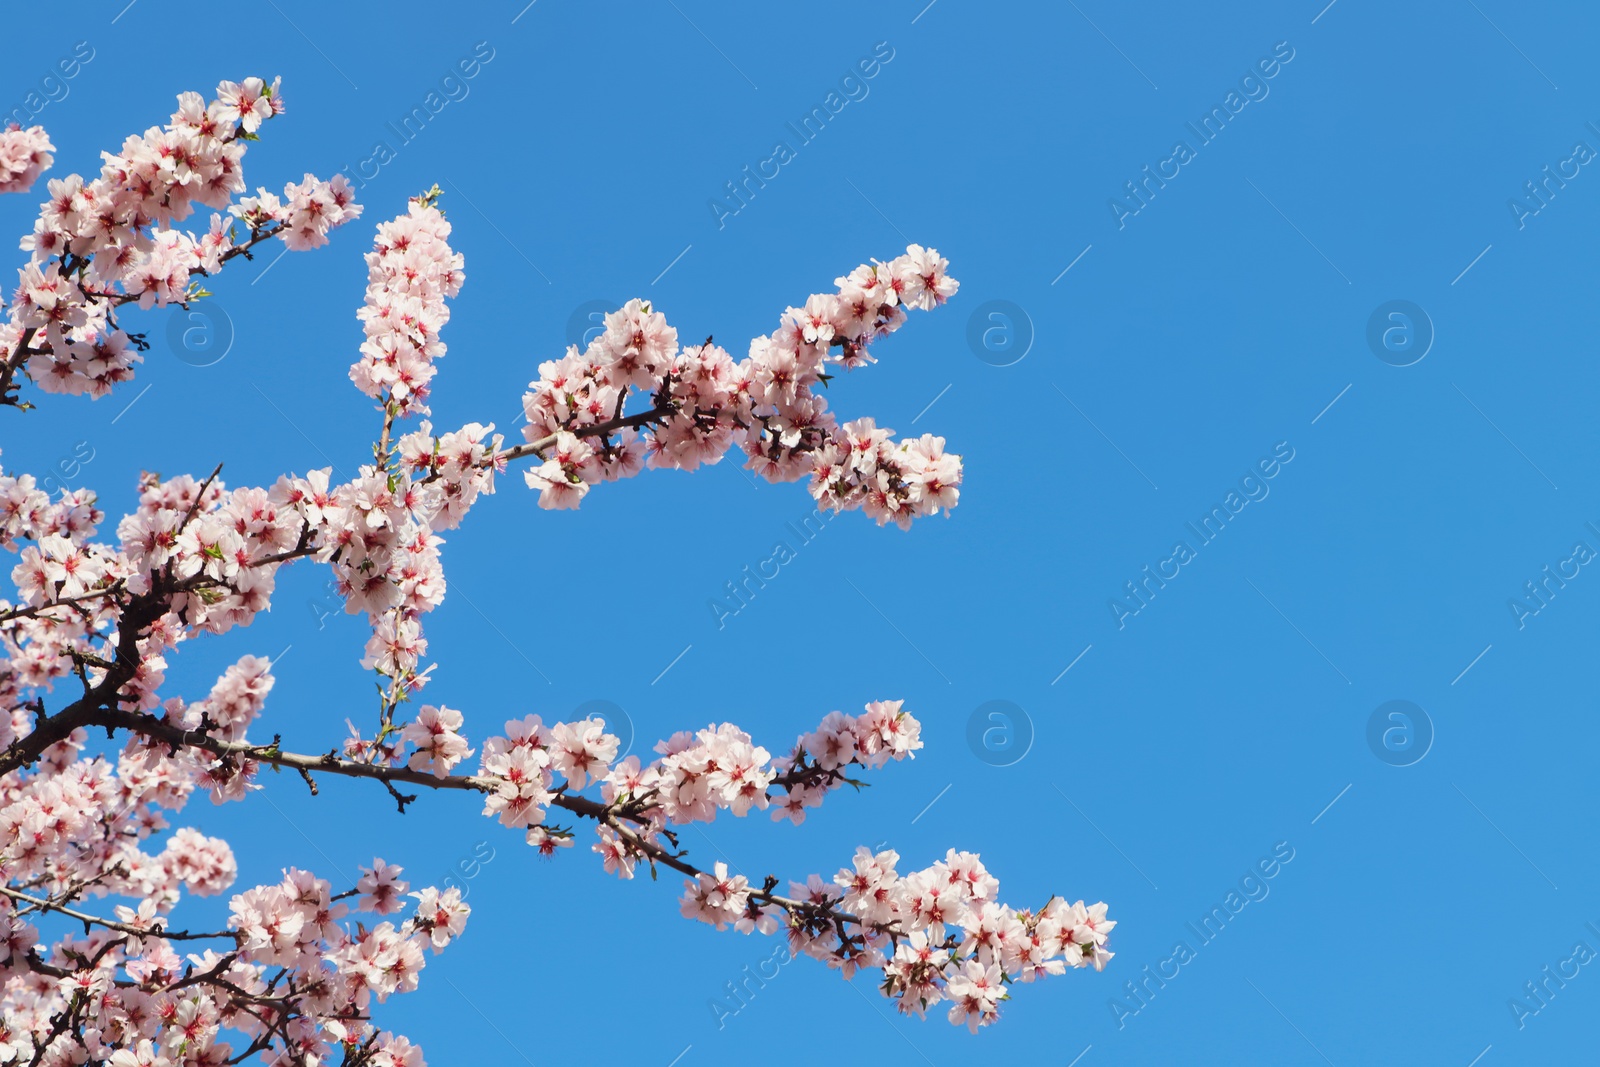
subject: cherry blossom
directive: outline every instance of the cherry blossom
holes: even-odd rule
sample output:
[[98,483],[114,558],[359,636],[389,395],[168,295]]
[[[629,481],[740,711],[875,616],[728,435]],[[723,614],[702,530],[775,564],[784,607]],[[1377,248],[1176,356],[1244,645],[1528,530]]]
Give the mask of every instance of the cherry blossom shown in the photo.
[[[278,237],[293,251],[326,245],[328,232],[362,213],[343,175],[326,182],[311,176],[285,186],[282,199],[262,188],[256,196],[232,199],[245,190],[241,159],[263,121],[284,111],[277,84],[250,77],[240,84],[223,81],[209,104],[197,92],[182,93],[169,124],[126,139],[117,153],[105,153],[99,176],[88,180],[77,174],[48,181],[48,198],[22,248],[31,253],[0,331],[0,404],[17,405],[20,373],[46,392],[103,396],[116,384],[130,380],[146,346],[143,335],[122,330],[117,310],[134,303],[142,309],[187,304],[208,294],[197,281],[267,239]],[[0,133],[0,192],[24,192],[52,161],[52,146],[41,127]],[[214,209],[203,236],[176,228],[199,207]],[[238,233],[230,218],[245,225]]]
[[392,914],[401,908],[404,895],[410,884],[400,878],[403,868],[386,863],[380,858],[375,858],[371,868],[364,868],[364,872],[356,887],[361,896],[362,908],[375,914],[384,915]]
[[438,191],[413,201],[406,215],[379,226],[374,251],[366,255],[369,277],[366,305],[359,313],[367,332],[360,359],[351,367],[350,378],[366,396],[390,398],[397,415],[428,412],[426,402],[434,372],[433,361],[444,355],[445,347],[437,336],[450,317],[445,298],[457,295],[464,281],[463,256],[452,252],[447,242],[452,228],[434,204]]
[[415,748],[407,765],[414,770],[426,770],[438,777],[444,777],[452,767],[472,753],[466,741],[458,732],[463,722],[461,712],[449,708],[423,705],[419,710],[415,719],[405,725],[401,732],[401,739]]
[[[921,722],[897,700],[871,701],[856,715],[832,710],[785,747],[726,721],[683,730],[632,756],[598,716],[564,723],[523,712],[487,734],[474,714],[417,695],[438,681],[423,623],[447,596],[445,539],[515,463],[543,509],[578,509],[593,487],[656,470],[696,471],[737,450],[745,467],[772,482],[804,481],[816,505],[902,526],[958,505],[962,463],[936,435],[900,440],[867,415],[839,421],[820,389],[875,360],[912,311],[932,311],[958,291],[944,258],[922,246],[856,268],[785,312],[739,361],[710,339],[685,347],[662,309],[636,298],[611,313],[593,343],[541,364],[523,399],[523,441],[509,446],[491,422],[434,429],[428,404],[451,308],[466,278],[436,186],[376,228],[351,383],[378,409],[370,461],[283,475],[270,485],[228,485],[219,466],[203,477],[142,475],[133,511],[110,523],[89,489],[48,493],[31,473],[0,471],[0,542],[15,595],[0,601],[0,1063],[166,1067],[239,1063],[424,1067],[423,1050],[381,1026],[387,1000],[419,988],[429,959],[467,934],[471,913],[459,889],[411,884],[401,866],[376,856],[352,886],[292,866],[264,885],[236,886],[240,866],[228,842],[174,823],[192,799],[250,803],[264,771],[289,771],[314,794],[330,774],[381,788],[401,811],[439,789],[480,795],[483,813],[548,858],[574,847],[586,822],[599,868],[622,879],[666,869],[685,877],[680,911],[717,929],[772,936],[848,978],[866,969],[903,1013],[944,1005],[950,1022],[976,1029],[994,1022],[1016,985],[1109,962],[1107,907],[1053,896],[1037,909],[1011,907],[977,854],[953,850],[919,868],[892,849],[859,849],[844,868],[787,882],[698,866],[683,842],[683,826],[759,814],[796,825],[833,793],[922,749]],[[145,342],[118,322],[130,304],[153,310],[205,298],[199,282],[272,237],[294,250],[318,248],[361,211],[342,178],[304,180],[245,196],[241,158],[266,121],[284,113],[279,83],[252,78],[181,96],[169,123],[128,138],[95,176],[51,179],[0,335],[0,406],[28,408],[22,390],[102,396],[131,378]],[[354,660],[375,676],[380,694],[373,721],[290,746],[274,730],[272,661],[244,654],[200,693],[168,680],[188,642],[246,627],[271,606],[282,566],[325,568],[348,614],[363,615],[371,634]],[[37,127],[0,133],[0,192],[27,189],[54,149]],[[193,929],[175,920],[187,897],[225,896],[222,929]],[[177,228],[201,207],[213,209],[202,233]]]
[[[959,288],[936,251],[915,244],[889,263],[864,264],[836,281],[838,294],[816,294],[784,313],[778,331],[752,341],[746,358],[739,361],[711,342],[679,349],[676,332],[648,302],[634,300],[605,318],[605,328],[583,352],[572,346],[564,358],[542,364],[524,399],[526,448],[542,461],[524,475],[545,508],[577,508],[592,485],[634,475],[644,467],[689,470],[718,461],[736,445],[744,454],[746,467],[775,483],[805,478],[818,505],[837,511],[861,508],[881,525],[890,521],[907,528],[915,518],[955,507],[962,473],[960,457],[944,452],[945,439],[929,435],[899,444],[868,417],[841,425],[817,390],[841,370],[853,370],[875,361],[868,346],[904,325],[906,307],[931,311]],[[623,415],[633,394],[649,396],[653,407],[633,418]]]

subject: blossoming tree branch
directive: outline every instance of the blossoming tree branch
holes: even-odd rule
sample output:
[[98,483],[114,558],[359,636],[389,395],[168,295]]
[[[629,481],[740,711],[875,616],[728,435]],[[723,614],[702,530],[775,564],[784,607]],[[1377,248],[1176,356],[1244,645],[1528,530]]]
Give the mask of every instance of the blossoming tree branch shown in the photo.
[[[422,1065],[422,1050],[381,1026],[377,1003],[416,988],[427,958],[461,935],[470,912],[457,889],[415,888],[380,858],[348,887],[290,868],[279,882],[232,893],[225,930],[192,929],[175,919],[182,898],[231,892],[237,865],[227,842],[167,823],[198,792],[217,804],[247,799],[263,766],[297,772],[311,790],[328,774],[364,780],[403,811],[430,789],[481,793],[485,812],[548,856],[586,836],[607,873],[668,870],[684,875],[683,915],[722,928],[773,935],[847,976],[869,968],[903,1013],[947,1003],[950,1021],[976,1027],[994,1022],[1010,985],[1108,962],[1106,907],[1053,897],[1035,910],[1008,907],[976,854],[954,851],[923,869],[903,872],[896,852],[861,849],[834,877],[756,881],[696,865],[679,842],[680,826],[759,811],[797,824],[832,791],[921,748],[919,722],[896,701],[871,701],[859,716],[834,712],[776,755],[731,722],[679,733],[655,745],[655,760],[617,759],[619,743],[600,719],[546,723],[531,714],[473,742],[459,709],[413,702],[431,678],[422,619],[446,597],[440,541],[514,463],[543,508],[576,508],[595,487],[652,469],[693,470],[738,449],[747,467],[772,482],[805,481],[818,505],[901,525],[956,505],[963,469],[938,436],[899,441],[868,418],[840,423],[817,388],[872,361],[880,340],[957,291],[943,258],[921,245],[838,278],[836,293],[811,296],[738,360],[712,342],[683,346],[661,313],[638,299],[613,312],[593,344],[541,365],[523,400],[528,425],[514,445],[479,423],[437,433],[425,416],[450,307],[465,278],[435,188],[376,229],[353,384],[378,404],[372,460],[342,484],[327,469],[284,475],[271,486],[225,486],[221,473],[141,478],[138,507],[102,539],[103,514],[86,488],[49,496],[28,473],[0,473],[0,547],[14,555],[15,600],[0,603],[0,1064],[229,1065]],[[92,178],[51,179],[0,335],[0,405],[27,410],[38,393],[103,396],[133,378],[146,341],[124,325],[139,310],[191,303],[227,264],[270,239],[306,251],[362,213],[341,176],[246,195],[241,160],[265,121],[284,112],[278,83],[222,83],[213,101],[185,92],[169,124],[128,138]],[[268,660],[246,655],[197,700],[164,691],[169,660],[184,642],[247,625],[271,604],[277,570],[301,560],[331,568],[347,610],[371,621],[362,667],[377,674],[381,694],[371,728],[293,746],[260,721],[273,681]],[[52,162],[53,144],[37,126],[0,132],[0,191],[25,192]],[[200,207],[214,209],[204,234],[177,228]]]

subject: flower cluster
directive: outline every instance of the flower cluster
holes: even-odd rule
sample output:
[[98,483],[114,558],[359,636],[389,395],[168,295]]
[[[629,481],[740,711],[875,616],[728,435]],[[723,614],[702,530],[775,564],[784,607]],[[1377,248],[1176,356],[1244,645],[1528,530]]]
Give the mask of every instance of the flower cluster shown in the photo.
[[600,779],[619,752],[619,738],[605,733],[603,720],[596,718],[546,727],[537,714],[505,723],[505,735],[486,739],[480,763],[480,776],[485,780],[486,798],[483,814],[496,817],[504,826],[527,830],[530,845],[555,847],[542,827],[548,808],[554,798],[555,775],[560,774],[568,785],[579,790],[593,778]]
[[581,355],[573,345],[562,360],[544,362],[522,403],[527,420],[523,433],[530,443],[554,437],[554,444],[539,453],[543,463],[525,473],[527,484],[540,492],[540,506],[547,508],[576,508],[592,484],[637,474],[644,466],[645,444],[631,427],[623,429],[615,441],[599,428],[620,418],[632,389],[653,390],[674,366],[678,334],[648,302],[633,300],[605,317],[605,328]]
[[[906,876],[897,874],[898,853],[888,850],[876,853],[862,846],[850,868],[841,869],[830,884],[813,874],[805,883],[791,882],[789,898],[753,888],[745,877],[730,875],[723,863],[685,883],[682,914],[722,929],[730,925],[744,933],[786,931],[791,952],[819,959],[848,979],[861,967],[883,970],[882,994],[895,1000],[900,1011],[924,1017],[928,1007],[948,999],[950,1023],[977,1028],[997,1021],[999,1001],[1009,998],[1004,986],[1064,973],[1069,968],[1103,968],[1114,955],[1104,947],[1115,922],[1106,918],[1106,905],[1069,904],[1055,897],[1037,912],[1013,909],[997,902],[998,884],[975,854],[948,850],[945,859]],[[838,916],[845,914],[858,932],[847,935]]]
[[[351,482],[329,486],[329,470],[280,479],[272,488],[226,488],[215,476],[202,484],[186,474],[163,482],[150,475],[142,483],[138,509],[117,524],[117,547],[90,541],[103,517],[87,492],[66,493],[53,505],[31,476],[0,476],[0,544],[20,552],[11,574],[22,603],[34,611],[11,622],[12,667],[25,685],[45,684],[112,639],[119,601],[129,596],[150,598],[151,624],[136,637],[137,662],[119,684],[140,709],[155,708],[168,652],[197,631],[217,633],[248,623],[269,604],[279,566],[306,555],[332,565],[349,612],[367,612],[374,628],[363,663],[414,690],[424,683],[416,668],[427,647],[418,618],[444,600],[445,586],[438,531],[454,528],[481,494],[492,493],[499,439],[478,423],[436,437],[427,422],[395,445],[393,471],[365,465]],[[99,665],[87,672],[90,681],[103,681],[109,674]]]
[[[0,776],[0,991],[0,1062],[29,1062],[63,1018],[80,1031],[87,1058],[124,1067],[228,1062],[239,1051],[224,1032],[243,1034],[249,1049],[280,1050],[271,1063],[304,1063],[365,1047],[378,1053],[369,1063],[420,1066],[420,1055],[408,1041],[353,1021],[370,1013],[368,1004],[415,988],[427,952],[439,952],[463,932],[470,910],[455,889],[410,892],[416,906],[405,920],[347,925],[345,898],[358,894],[357,909],[382,918],[402,911],[410,888],[399,867],[376,860],[351,891],[334,896],[328,883],[303,870],[288,870],[281,881],[232,895],[227,931],[199,933],[173,929],[169,916],[184,894],[210,897],[230,889],[238,871],[227,843],[181,827],[159,839],[168,826],[161,812],[181,810],[195,792],[211,787],[218,760],[204,748],[163,743],[136,732],[114,761],[83,755],[86,731],[78,730],[49,749],[36,774]],[[228,668],[205,698],[190,705],[169,698],[159,720],[192,737],[241,741],[273,685],[266,660],[248,656]],[[91,920],[89,935],[41,944],[41,917],[80,896],[109,896],[139,900],[138,907],[116,905],[112,918]],[[44,1063],[71,1063],[69,1044],[56,1043]],[[179,956],[187,942],[212,942],[203,951]]]
[[281,496],[253,486],[229,490],[215,477],[203,483],[185,475],[164,482],[147,477],[136,511],[117,526],[123,565],[119,575],[129,593],[158,595],[164,612],[140,643],[141,662],[153,669],[138,687],[142,700],[153,702],[164,664],[162,654],[197,631],[218,633],[249,624],[258,612],[267,610],[281,559],[307,535],[303,519]]
[[203,724],[210,734],[226,741],[243,741],[250,725],[258,717],[275,682],[270,672],[272,663],[263,657],[246,655],[229,667],[214,685],[207,697],[189,707],[185,727],[197,728]]
[[[792,953],[810,955],[851,977],[861,967],[884,970],[884,994],[896,999],[900,1010],[920,1015],[940,1000],[951,1000],[950,1021],[975,1027],[995,1021],[1006,983],[1060,974],[1070,967],[1103,968],[1113,955],[1103,947],[1115,923],[1106,919],[1106,905],[1068,905],[1055,897],[1037,913],[1012,909],[997,902],[998,884],[974,854],[950,850],[943,861],[904,876],[897,873],[898,853],[860,848],[852,868],[841,870],[829,885],[815,874],[804,883],[792,882],[789,898],[773,894],[774,879],[757,888],[719,863],[685,882],[682,914],[722,929],[730,925],[744,933],[786,931]],[[684,753],[693,754],[688,773],[631,776],[622,784],[646,797],[662,795],[661,812],[673,823],[712,817],[715,807],[727,807],[737,816],[764,803],[774,776],[761,774],[765,751],[748,749],[748,738],[727,724],[718,730],[678,736],[665,744],[666,764]],[[881,702],[854,718],[835,712],[816,731],[801,738],[789,767],[789,804],[798,822],[799,808],[819,803],[826,788],[845,782],[838,769],[853,764],[872,767],[919,749],[920,724],[895,702]],[[598,846],[608,870],[628,877],[640,850],[603,828]],[[797,768],[804,776],[806,756],[824,777],[800,787],[792,782]],[[607,800],[625,793],[608,778]],[[802,788],[817,790],[816,796],[794,803]],[[672,803],[687,783],[690,803]]]
[[24,128],[14,123],[0,131],[0,193],[27,192],[40,174],[52,164],[54,147],[43,128],[39,126]]
[[877,428],[872,418],[862,418],[840,427],[816,453],[811,474],[811,491],[819,506],[837,511],[858,506],[880,525],[892,520],[905,530],[914,518],[956,506],[963,471],[960,456],[944,453],[945,438],[928,434],[895,445],[890,430]]
[[[45,391],[100,396],[132,376],[142,339],[120,330],[115,310],[126,302],[148,307],[184,303],[201,293],[191,280],[197,275],[215,273],[224,262],[270,236],[280,236],[292,250],[324,245],[328,230],[361,214],[342,175],[327,183],[307,175],[303,183],[287,185],[282,200],[265,190],[234,205],[231,197],[243,191],[242,156],[263,120],[284,110],[277,87],[252,77],[241,84],[222,82],[209,104],[197,92],[182,93],[169,124],[128,138],[117,153],[106,153],[99,177],[87,181],[77,174],[52,180],[32,233],[21,242],[32,261],[21,270],[8,321],[0,325],[0,362],[9,366],[14,354],[26,356],[26,373]],[[24,187],[50,158],[44,133],[36,129],[0,135],[0,181]],[[208,232],[200,236],[172,227],[191,215],[199,205],[243,219],[249,235],[241,241],[221,213],[212,215]],[[7,178],[26,149],[30,169]]]
[[[843,890],[842,905],[858,912],[878,935],[865,937],[852,958],[884,968],[883,994],[895,999],[900,1011],[922,1016],[928,1007],[948,999],[950,1022],[976,1028],[996,1021],[999,1001],[1008,998],[1004,986],[1017,981],[1029,982],[1074,968],[1103,969],[1114,955],[1104,947],[1114,925],[1103,902],[1090,906],[1053,898],[1038,912],[1010,908],[994,899],[999,886],[975,854],[949,851],[944,860],[902,878],[895,873],[898,854],[859,849],[852,868],[841,870],[833,881]],[[826,939],[820,946],[803,927],[791,936],[797,950],[832,960],[837,951]]]
[[[336,174],[333,179],[324,181],[307,172],[301,183],[286,183],[281,199],[261,187],[256,196],[243,198],[229,212],[247,222],[253,234],[272,227],[290,251],[310,250],[327,245],[330,230],[361,216],[362,207],[354,203],[353,190],[342,174]],[[213,232],[219,228],[214,219]]]
[[[0,637],[0,706],[19,709],[26,691],[50,685],[71,671],[75,658],[88,654],[96,637],[113,619],[112,608],[88,590],[106,584],[106,575],[117,567],[114,554],[89,542],[104,517],[90,491],[66,492],[53,504],[31,475],[10,476],[0,472],[0,547],[18,553],[19,561],[10,574],[27,608],[38,608],[61,597],[89,594],[83,602],[71,601],[76,609],[57,618],[41,619],[22,608],[12,609],[18,615]],[[11,744],[18,734],[18,720],[27,716],[20,710],[0,715],[0,747]],[[0,599],[0,619],[10,606]]]
[[[655,841],[666,838],[668,826],[711,821],[724,809],[737,816],[771,808],[775,817],[802,821],[804,809],[818,805],[828,791],[851,782],[843,770],[852,765],[875,768],[888,760],[910,757],[920,746],[918,721],[896,701],[871,703],[860,717],[831,713],[817,732],[800,736],[790,756],[777,759],[731,722],[676,734],[655,746],[661,757],[644,766],[635,755],[617,762],[620,743],[599,718],[546,726],[537,715],[507,722],[504,735],[486,739],[478,780],[487,793],[484,812],[510,827],[528,830],[529,842],[547,851],[571,842],[544,829],[547,811],[560,795],[598,782],[604,803],[625,810],[634,827],[619,835],[617,827],[602,823],[595,851],[602,854],[608,871],[627,878]],[[406,737],[418,746],[411,765],[418,769],[438,767],[432,752],[443,744],[458,753],[465,742],[453,735],[459,720],[450,720],[441,736],[437,716]]]
[[[525,435],[543,463],[525,474],[545,508],[577,508],[591,485],[637,474],[644,467],[690,470],[717,461],[736,444],[744,450],[747,467],[774,483],[809,477],[811,493],[821,506],[835,510],[862,508],[881,525],[891,520],[906,528],[914,518],[956,506],[962,470],[959,456],[944,453],[944,439],[931,436],[897,444],[869,418],[841,426],[817,390],[840,368],[851,370],[874,361],[868,345],[903,326],[907,309],[930,310],[954,294],[959,286],[936,251],[913,245],[889,263],[863,264],[837,281],[838,293],[812,295],[801,308],[788,308],[776,333],[753,340],[747,358],[739,362],[712,343],[678,349],[677,333],[650,304],[635,299],[606,317],[604,330],[581,352],[573,345],[562,359],[544,363],[524,399]],[[625,415],[631,392],[651,396],[650,410]]]
[[227,843],[189,830],[172,835],[161,850],[147,851],[142,846],[164,825],[156,808],[180,809],[194,790],[199,765],[193,759],[150,768],[139,753],[124,753],[118,760],[76,758],[87,739],[75,735],[60,743],[54,755],[53,771],[22,780],[12,776],[0,783],[0,839],[6,842],[0,853],[8,882],[35,886],[38,893],[56,894],[75,886],[92,886],[94,895],[114,894],[147,900],[164,912],[177,902],[183,889],[201,895],[215,894],[230,885],[237,867]]
[[397,679],[410,677],[427,646],[417,619],[443,601],[446,587],[440,554],[440,531],[456,528],[479,495],[492,493],[499,439],[490,427],[475,423],[436,437],[425,420],[417,431],[398,440],[394,469],[365,464],[351,482],[329,486],[330,470],[312,471],[303,478],[281,478],[271,495],[293,509],[310,531],[316,558],[332,564],[348,613],[366,612],[374,627],[363,665]]
[[[333,964],[335,977],[319,1013],[336,1018],[352,1009],[365,1012],[372,997],[381,1002],[393,993],[413,991],[425,962],[424,948],[437,953],[463,932],[470,910],[453,887],[442,894],[433,886],[412,894],[419,901],[414,915],[397,926],[386,920],[369,929],[362,923],[353,935],[338,923],[347,913],[346,905],[333,901],[330,883],[304,871],[289,869],[281,883],[256,887],[231,898],[229,928],[236,931],[241,962],[317,974],[324,960]],[[395,876],[401,869],[384,864],[375,859],[375,867]]]
[[[369,280],[365,303],[358,313],[366,335],[349,377],[364,394],[378,398],[385,413],[384,436],[375,450],[376,464],[364,466],[353,483],[328,490],[326,470],[295,491],[314,508],[323,558],[333,563],[348,612],[366,611],[374,629],[362,664],[391,679],[391,704],[426,682],[416,668],[427,647],[419,617],[442,601],[445,589],[437,532],[457,527],[479,495],[494,492],[493,475],[504,467],[493,425],[471,424],[436,437],[428,420],[390,446],[390,428],[396,419],[426,412],[435,360],[446,352],[439,334],[450,317],[446,299],[457,295],[465,279],[463,257],[448,246],[450,226],[436,205],[437,188],[410,201],[406,214],[378,226],[373,251],[366,255]],[[386,709],[383,733],[372,742],[354,741],[369,757],[378,758],[391,723]],[[442,768],[464,757],[441,750]]]
[[360,391],[371,397],[389,397],[397,414],[428,413],[427,398],[435,369],[432,363],[446,351],[438,335],[450,316],[444,299],[457,295],[464,280],[463,257],[449,248],[450,225],[428,195],[412,200],[407,214],[379,226],[374,251],[366,255],[369,277],[366,302],[358,314],[366,329],[360,359],[351,367],[350,377]]
[[[815,387],[826,383],[839,367],[849,371],[874,361],[868,346],[876,339],[894,332],[905,323],[907,309],[931,310],[957,291],[958,283],[946,273],[947,261],[919,245],[910,245],[905,254],[885,263],[863,264],[836,281],[838,293],[811,295],[801,308],[788,308],[777,331],[752,342],[748,360],[752,402],[762,432],[750,435],[745,442],[748,467],[771,481],[788,481],[812,475],[811,492],[822,506],[842,510],[870,504],[859,484],[843,492],[818,476],[829,454],[826,446],[839,441],[839,425]],[[916,508],[916,514],[931,514],[941,504]],[[900,490],[899,484],[890,484],[885,470],[883,480],[885,490]],[[960,464],[956,458],[954,476],[959,484]],[[873,516],[882,524],[887,516],[881,511]]]

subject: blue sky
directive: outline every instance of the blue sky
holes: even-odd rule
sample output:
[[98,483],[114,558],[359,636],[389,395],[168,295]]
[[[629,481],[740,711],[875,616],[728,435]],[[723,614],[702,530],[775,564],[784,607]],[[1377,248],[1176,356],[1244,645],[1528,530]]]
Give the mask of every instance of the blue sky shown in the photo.
[[[182,21],[152,0],[112,0],[65,24],[41,6],[11,19],[28,50],[0,75],[0,105],[40,110],[64,175],[169,114],[176,92],[281,73],[290,110],[247,157],[247,180],[269,186],[350,167],[368,214],[320,252],[232,265],[214,287],[216,344],[155,312],[139,381],[105,400],[53,399],[3,432],[6,465],[35,471],[92,452],[72,477],[122,514],[140,468],[266,485],[285,469],[358,465],[378,424],[348,380],[372,226],[437,181],[468,265],[434,398],[436,426],[493,420],[512,431],[522,388],[594,304],[648,297],[687,338],[712,334],[732,351],[854,264],[923,242],[949,257],[961,295],[884,344],[879,365],[834,384],[833,406],[906,432],[940,432],[967,461],[961,507],[906,534],[841,515],[720,629],[710,603],[811,510],[800,487],[753,486],[733,465],[601,487],[577,514],[543,512],[513,478],[448,539],[449,599],[428,621],[437,698],[463,709],[477,737],[512,715],[563,716],[596,699],[625,708],[640,739],[731,718],[777,749],[831,710],[899,696],[923,719],[926,750],[794,828],[731,820],[685,837],[697,858],[784,877],[834,871],[859,844],[887,842],[917,867],[956,847],[980,851],[1013,903],[1104,898],[1119,921],[1112,967],[1019,990],[1000,1025],[980,1034],[896,1018],[869,983],[793,962],[719,1028],[710,1002],[774,946],[678,919],[678,881],[615,883],[587,853],[542,862],[462,797],[427,797],[402,818],[376,789],[276,777],[247,805],[191,807],[185,820],[236,842],[245,886],[297,864],[344,883],[376,853],[424,880],[493,851],[469,883],[472,925],[382,1017],[426,1045],[430,1063],[547,1062],[600,1052],[665,1066],[775,1053],[805,1030],[859,1056],[944,1065],[973,1054],[1069,1064],[1568,1063],[1592,1047],[1600,968],[1567,964],[1579,942],[1599,952],[1594,633],[1600,589],[1576,544],[1600,553],[1592,239],[1600,220],[1600,81],[1590,55],[1597,17],[1574,4],[1302,2],[1234,5],[912,2],[764,6],[657,0],[615,6],[517,0],[454,6],[265,3],[240,20]],[[168,678],[193,697],[241,653],[283,654],[266,724],[303,750],[326,747],[373,713],[359,621],[319,609],[325,575],[302,565],[281,576],[275,610],[246,631],[186,647]],[[1024,754],[970,747],[970,719],[993,701],[1011,702]],[[479,69],[409,141],[392,128],[466,58]],[[712,204],[782,142],[793,152],[736,212]],[[1548,966],[1569,976],[1519,1019],[1508,1004]],[[791,128],[833,91],[849,101],[806,143]],[[80,40],[95,52],[74,78],[29,95]],[[1142,1004],[1123,985],[1166,969],[1180,940],[1192,953]],[[1237,890],[1238,911],[1208,943],[1190,928]],[[0,224],[20,236],[38,197],[0,199]]]

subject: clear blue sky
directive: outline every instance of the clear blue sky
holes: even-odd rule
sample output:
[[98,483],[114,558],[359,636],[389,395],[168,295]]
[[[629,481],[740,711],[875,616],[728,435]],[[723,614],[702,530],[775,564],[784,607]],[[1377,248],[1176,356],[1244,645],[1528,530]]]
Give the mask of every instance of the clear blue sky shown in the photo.
[[[194,22],[151,0],[110,0],[64,20],[42,7],[12,15],[0,104],[12,108],[82,39],[96,54],[42,111],[64,175],[169,113],[176,92],[281,73],[290,110],[247,158],[252,185],[364,167],[366,217],[317,253],[233,265],[213,289],[237,336],[222,360],[178,359],[160,314],[138,383],[100,402],[55,399],[3,431],[6,464],[41,471],[85,442],[95,457],[77,475],[121,515],[140,467],[266,485],[283,470],[359,464],[377,420],[349,383],[371,226],[438,181],[468,267],[434,401],[436,425],[515,420],[520,391],[586,304],[649,297],[689,339],[711,334],[733,350],[856,263],[922,242],[948,255],[961,295],[883,346],[881,365],[834,384],[833,405],[903,431],[943,433],[967,461],[961,507],[906,534],[840,516],[720,631],[708,603],[810,510],[799,487],[753,487],[733,465],[601,487],[577,514],[540,512],[515,478],[448,539],[449,600],[428,621],[438,698],[464,709],[476,737],[513,715],[565,716],[590,699],[616,702],[645,739],[731,717],[777,749],[832,709],[900,696],[924,719],[926,752],[829,803],[801,829],[734,821],[685,835],[697,858],[785,876],[836,870],[859,843],[888,842],[919,867],[953,846],[979,850],[1017,905],[1059,892],[1112,905],[1114,964],[1021,990],[987,1033],[896,1020],[872,987],[797,961],[719,1030],[708,1002],[773,946],[678,919],[678,878],[617,884],[585,853],[543,863],[462,797],[428,797],[401,818],[380,791],[328,780],[318,798],[285,776],[245,805],[191,807],[185,820],[237,842],[244,886],[296,863],[342,883],[375,854],[435,879],[488,840],[495,856],[470,883],[468,934],[380,1017],[424,1043],[431,1064],[554,1062],[602,1054],[666,1067],[761,1055],[789,1062],[807,1037],[866,1058],[949,1065],[968,1055],[1079,1064],[1556,1064],[1592,1052],[1600,967],[1581,967],[1520,1029],[1507,1001],[1600,937],[1595,633],[1600,587],[1573,547],[1600,551],[1592,259],[1600,211],[1597,15],[1573,4],[1326,2],[981,4],[960,0],[753,6],[695,1],[339,5],[280,0]],[[305,749],[326,748],[373,712],[359,620],[316,615],[324,575],[302,565],[282,576],[275,610],[247,631],[185,647],[169,678],[191,697],[241,653],[283,655],[265,726]],[[968,748],[968,717],[989,700],[1012,701],[1032,721],[1032,749],[1007,767]],[[1369,720],[1388,701],[1410,701],[1431,722],[1431,746],[1387,750],[1369,745]],[[1190,929],[1281,843],[1292,855],[1208,944]],[[493,56],[409,142],[391,129],[482,42]],[[1194,954],[1120,1029],[1109,1000],[1182,941]],[[796,151],[735,215],[708,205],[782,139]],[[1032,343],[970,347],[990,300],[1023,309]],[[1146,567],[1170,576],[1136,615],[1108,606]],[[789,128],[836,90],[854,98],[806,145]],[[1534,615],[1507,606],[1548,568],[1569,575]],[[1208,544],[1191,528],[1233,491],[1238,512]],[[0,200],[6,233],[28,228],[33,196]],[[1507,205],[1548,167],[1555,178],[1520,212]],[[893,59],[839,89],[881,41]],[[1138,179],[1148,199],[1110,204]]]

